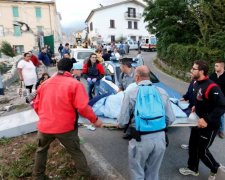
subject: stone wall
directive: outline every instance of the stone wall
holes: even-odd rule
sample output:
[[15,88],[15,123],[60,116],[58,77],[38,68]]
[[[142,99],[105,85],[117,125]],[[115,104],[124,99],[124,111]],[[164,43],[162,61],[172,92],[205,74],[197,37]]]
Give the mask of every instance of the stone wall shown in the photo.
[[167,64],[163,61],[158,58],[155,60],[155,64],[159,67],[164,71],[167,73],[171,74],[179,78],[189,82],[190,80],[190,72],[185,72],[178,69],[174,67]]
[[6,73],[2,75],[2,80],[4,88],[8,87],[13,83],[18,80],[17,67],[17,65],[18,61],[22,59],[22,56],[20,55],[12,58],[10,58],[4,61],[7,62],[7,63],[12,65],[12,68]]

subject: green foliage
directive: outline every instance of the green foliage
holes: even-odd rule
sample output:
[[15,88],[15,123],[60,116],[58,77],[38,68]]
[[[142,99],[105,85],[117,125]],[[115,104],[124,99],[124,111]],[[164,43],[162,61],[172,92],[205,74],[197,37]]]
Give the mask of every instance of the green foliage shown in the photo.
[[14,57],[16,55],[11,45],[9,45],[11,44],[6,41],[2,41],[1,43],[0,50],[2,53],[10,57]]
[[34,163],[34,154],[37,147],[36,144],[25,144],[19,157],[19,158],[12,163],[8,173],[9,173],[9,177],[14,178],[18,178],[27,177],[31,176],[32,172],[32,166]]
[[221,59],[221,51],[220,51],[217,49],[212,49],[205,47],[200,47],[196,45],[186,45],[176,44],[172,44],[168,47],[167,51],[166,60],[165,62],[171,65],[180,70],[187,72],[191,69],[190,68],[195,60],[199,60],[200,59],[208,61],[211,67],[213,67],[213,63],[218,59]]
[[4,146],[10,143],[11,142],[11,138],[0,138],[0,145],[3,145]]
[[212,66],[216,59],[225,59],[225,0],[150,0],[144,0],[147,4],[143,15],[145,20],[148,24],[148,28],[150,32],[156,34],[158,41],[157,47],[158,57],[168,64],[184,71],[189,71],[189,70],[194,60],[201,59],[209,61],[210,65]]

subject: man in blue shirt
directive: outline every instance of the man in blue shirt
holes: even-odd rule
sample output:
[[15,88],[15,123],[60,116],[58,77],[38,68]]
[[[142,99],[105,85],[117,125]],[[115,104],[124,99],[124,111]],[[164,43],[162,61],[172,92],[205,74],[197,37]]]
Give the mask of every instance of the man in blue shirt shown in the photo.
[[69,47],[69,43],[66,43],[65,46],[62,51],[62,56],[64,56],[64,54],[68,54],[70,56],[71,51]]

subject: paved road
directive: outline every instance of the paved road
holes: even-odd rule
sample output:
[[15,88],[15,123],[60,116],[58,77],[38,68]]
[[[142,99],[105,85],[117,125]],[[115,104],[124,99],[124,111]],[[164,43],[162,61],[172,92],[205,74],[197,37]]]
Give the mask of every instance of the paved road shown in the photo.
[[[93,170],[94,174],[102,173],[104,174],[108,172],[116,173],[117,178],[110,176],[106,179],[129,179],[128,173],[127,152],[127,148],[128,142],[122,139],[123,134],[120,130],[97,129],[94,133],[84,128],[80,128],[79,132],[84,139],[86,143],[85,151],[88,156],[88,160],[90,157],[94,157],[94,159],[90,165]],[[209,170],[205,166],[200,163],[200,176],[196,178],[192,177],[184,177],[178,174],[178,168],[186,166],[186,162],[188,157],[188,151],[180,149],[180,144],[188,142],[190,130],[189,128],[183,128],[169,128],[169,136],[170,144],[166,151],[160,172],[160,180],[189,180],[193,179],[204,180],[208,178]],[[143,56],[146,65],[150,66],[151,70],[158,76],[161,81],[172,87],[181,93],[185,93],[188,84],[181,81],[175,78],[172,78],[164,73],[160,71],[155,68],[152,62],[156,55],[156,53],[150,52],[143,52]],[[225,158],[224,154],[225,140],[218,139],[217,137],[211,149],[211,150],[215,157],[220,163],[225,164]],[[89,151],[93,150],[94,152]]]

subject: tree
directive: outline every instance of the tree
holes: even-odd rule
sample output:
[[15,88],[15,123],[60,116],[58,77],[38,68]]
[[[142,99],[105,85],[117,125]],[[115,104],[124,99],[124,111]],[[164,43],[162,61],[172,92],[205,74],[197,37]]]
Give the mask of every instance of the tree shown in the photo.
[[16,55],[11,45],[9,45],[11,44],[6,41],[2,41],[0,48],[0,51],[4,54],[10,57],[14,57]]
[[209,40],[210,42],[211,38],[215,38],[215,34],[220,34],[225,31],[225,1],[223,0],[194,0],[196,1],[191,3],[193,4],[190,4],[190,10],[193,16],[197,22],[200,30],[201,36],[199,43],[201,45],[206,46],[204,47],[209,47],[210,45]]
[[193,18],[189,9],[189,5],[187,0],[144,0],[147,4],[143,14],[145,22],[149,23],[147,26],[149,31],[157,36],[158,40],[158,44],[157,48],[159,56],[164,56],[169,45],[175,43],[184,44],[188,44],[197,43],[199,36],[199,29],[196,20]]

